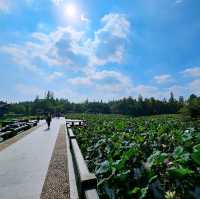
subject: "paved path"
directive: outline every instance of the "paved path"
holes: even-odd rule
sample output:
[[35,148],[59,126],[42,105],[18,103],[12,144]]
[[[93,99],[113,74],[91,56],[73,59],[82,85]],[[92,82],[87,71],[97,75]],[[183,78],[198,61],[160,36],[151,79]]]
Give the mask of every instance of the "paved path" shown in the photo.
[[46,125],[44,125],[33,131],[33,132],[0,152],[0,198],[5,199],[39,199],[45,179],[45,178],[51,158],[55,143],[59,130],[61,124],[64,124],[64,119],[53,119],[50,130],[46,130]]

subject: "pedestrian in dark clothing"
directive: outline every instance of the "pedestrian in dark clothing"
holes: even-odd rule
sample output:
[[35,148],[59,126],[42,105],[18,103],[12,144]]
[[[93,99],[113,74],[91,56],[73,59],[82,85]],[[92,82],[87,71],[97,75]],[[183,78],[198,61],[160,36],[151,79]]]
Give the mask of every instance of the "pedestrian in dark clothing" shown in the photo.
[[47,122],[48,129],[50,129],[51,117],[51,115],[49,113],[46,118],[46,122]]

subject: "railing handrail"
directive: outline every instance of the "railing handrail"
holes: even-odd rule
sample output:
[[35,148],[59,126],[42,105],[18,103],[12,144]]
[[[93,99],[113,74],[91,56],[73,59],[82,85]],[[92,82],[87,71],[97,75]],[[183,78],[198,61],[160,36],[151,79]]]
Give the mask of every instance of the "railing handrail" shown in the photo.
[[91,190],[86,190],[84,194],[86,195],[84,195],[85,199],[99,199],[99,197],[96,189],[89,189]]
[[99,197],[97,191],[97,181],[96,176],[92,173],[90,173],[86,163],[84,159],[75,136],[69,124],[66,125],[67,129],[67,133],[69,138],[70,147],[70,151],[71,151],[74,168],[76,178],[76,182],[79,194],[79,198],[82,199],[82,198],[89,199],[99,199]]

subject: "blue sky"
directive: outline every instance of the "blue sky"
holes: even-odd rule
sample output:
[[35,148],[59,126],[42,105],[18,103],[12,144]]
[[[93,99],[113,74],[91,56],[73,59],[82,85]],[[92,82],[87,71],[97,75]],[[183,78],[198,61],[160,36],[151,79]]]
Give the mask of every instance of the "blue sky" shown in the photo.
[[47,90],[53,91],[56,97],[67,98],[71,101],[98,100],[102,99],[106,101],[131,96],[136,97],[141,93],[144,97],[167,98],[172,90],[177,98],[181,95],[186,97],[192,93],[200,95],[200,11],[200,0],[136,0],[132,1],[124,0],[30,0],[0,0],[0,100],[13,101],[33,100],[38,94],[41,98]]

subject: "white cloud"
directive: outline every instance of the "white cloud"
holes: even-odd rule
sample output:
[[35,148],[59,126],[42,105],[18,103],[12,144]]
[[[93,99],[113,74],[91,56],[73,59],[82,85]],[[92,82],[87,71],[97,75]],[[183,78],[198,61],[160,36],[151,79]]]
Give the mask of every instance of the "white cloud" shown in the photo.
[[33,38],[41,42],[46,43],[50,42],[50,37],[49,39],[48,35],[45,34],[40,32],[36,32],[32,33],[32,38]]
[[33,64],[31,59],[29,59],[30,54],[28,50],[22,46],[16,45],[14,44],[10,45],[12,44],[5,46],[0,46],[0,51],[5,53],[9,54],[14,62],[18,64],[21,68],[25,69],[38,74],[42,74],[42,70],[40,70],[40,69],[37,65]]
[[[97,80],[97,76],[103,75],[108,77],[113,76],[117,77],[116,72],[112,71],[106,72],[104,71],[100,72],[96,72],[96,68],[99,66],[106,65],[110,63],[121,63],[123,59],[126,44],[130,26],[129,22],[124,15],[114,13],[103,16],[102,20],[102,27],[97,30],[94,34],[94,39],[87,38],[84,31],[78,31],[69,26],[65,27],[59,27],[54,31],[47,34],[40,32],[35,32],[31,34],[30,40],[25,42],[22,44],[10,44],[0,47],[0,51],[9,54],[14,62],[22,67],[45,76],[47,74],[42,70],[45,64],[45,68],[50,67],[52,68],[61,67],[66,71],[71,70],[78,71],[82,71],[84,77],[77,77],[71,80],[72,85],[79,83],[84,84],[88,84],[92,81]],[[91,75],[87,75],[93,71],[93,76],[91,79]],[[50,79],[55,77],[50,75]],[[96,79],[93,77],[95,73]],[[85,16],[83,20],[86,20]]]
[[181,72],[184,76],[191,77],[200,77],[200,67],[190,67],[192,68],[188,68]]
[[193,94],[200,95],[200,81],[199,79],[195,79],[197,80],[194,80],[183,85],[174,85],[168,88],[168,90],[173,92],[176,96],[184,96],[188,97],[189,95],[193,93]]
[[[68,80],[69,82],[70,83],[74,85],[95,85],[99,88],[101,88],[101,86],[105,87],[106,86],[104,85],[115,86],[122,87],[125,89],[130,87],[131,85],[129,78],[119,72],[113,71],[104,70],[99,72],[95,71],[90,71],[87,75],[82,77],[78,77],[72,78]],[[108,88],[107,86],[106,87]]]
[[9,0],[0,0],[0,13],[8,13],[9,12],[11,8],[11,4]]
[[[71,100],[79,99],[85,99],[91,97],[94,99],[100,99],[109,100],[113,98],[117,98],[127,96],[132,96],[137,97],[140,93],[145,97],[168,98],[170,91],[174,92],[176,96],[183,95],[185,92],[185,96],[193,93],[198,94],[200,86],[199,84],[199,80],[195,80],[184,85],[174,85],[170,87],[161,89],[155,86],[139,84],[140,85],[134,85],[129,77],[113,69],[108,70],[111,63],[120,64],[123,62],[126,46],[127,45],[130,31],[130,24],[125,15],[115,13],[111,13],[104,16],[101,21],[102,22],[101,27],[94,32],[94,37],[86,37],[86,30],[80,31],[68,26],[66,27],[58,27],[53,31],[47,34],[40,32],[33,33],[29,36],[29,40],[23,43],[5,45],[0,47],[0,51],[8,54],[17,65],[24,69],[34,72],[37,76],[41,77],[48,82],[62,78],[64,81],[65,77],[65,72],[75,72],[75,76],[66,80],[66,87],[67,88],[55,91],[57,96],[62,97],[66,96],[67,97],[71,96]],[[34,95],[42,92],[41,90],[35,87],[19,84],[16,88],[28,96],[29,92],[33,90]],[[191,68],[188,68],[181,72],[186,76],[195,77],[200,77],[200,67],[195,67]],[[167,74],[154,76],[154,80],[159,84],[170,82],[172,81],[171,75]],[[87,89],[87,92],[83,93],[76,92],[75,90],[81,88]],[[88,21],[83,15],[83,20]],[[55,1],[55,3],[59,3],[62,1]],[[104,69],[100,68],[104,65]],[[46,71],[52,71],[51,73]]]
[[91,48],[90,55],[90,65],[96,65],[96,66],[100,65],[104,65],[110,63],[118,63],[118,64],[122,62],[125,49],[127,43],[127,39],[130,31],[130,24],[129,22],[124,15],[115,13],[111,13],[109,14],[104,16],[101,21],[102,21],[102,27],[95,32],[95,35],[94,40],[89,39],[86,43],[86,47],[87,45],[90,50]]
[[31,35],[31,39],[23,44],[9,44],[4,46],[0,46],[0,51],[6,53],[10,55],[13,61],[21,67],[37,72],[41,73],[42,67],[36,63],[41,62],[48,67],[54,67],[61,66],[67,69],[72,70],[81,67],[84,61],[85,57],[85,51],[81,49],[80,42],[83,33],[76,31],[70,27],[62,28],[58,27],[57,30],[48,34],[40,33],[36,32]]
[[173,92],[173,93],[176,97],[179,96],[188,96],[186,95],[190,94],[190,92],[188,88],[188,85],[183,85],[185,86],[181,85],[173,85],[165,90],[169,91],[167,92]]
[[[21,83],[19,85],[18,83],[15,87],[16,92],[20,94],[24,100],[31,100],[35,99],[36,96],[42,97],[45,95],[46,89],[32,85],[29,85]],[[80,92],[76,92],[72,89],[66,85],[64,89],[51,89],[51,90],[56,98],[63,98],[68,99],[71,101],[77,102],[81,102],[87,99],[87,96],[79,93]],[[9,100],[9,102],[12,102],[17,101],[17,98],[12,99],[9,95],[6,100],[10,99]]]
[[190,93],[193,93],[199,96],[200,94],[200,79],[195,79],[197,80],[194,80],[188,84],[188,87],[190,91]]
[[44,94],[44,90],[42,90],[42,89],[32,85],[21,84],[17,84],[15,88],[16,88],[16,91],[25,97],[34,98],[38,95],[41,96]]
[[200,80],[194,80],[194,81],[187,83],[184,85],[178,85],[180,84],[173,85],[169,87],[164,88],[154,87],[156,86],[142,85],[138,85],[133,87],[132,90],[132,96],[136,97],[140,94],[144,97],[148,97],[146,98],[153,97],[158,99],[162,99],[164,98],[168,99],[170,96],[170,92],[173,92],[174,96],[177,98],[180,96],[188,97],[189,95],[193,93],[197,95],[200,95]]
[[47,80],[50,81],[57,79],[64,76],[65,75],[61,72],[58,72],[56,71],[47,76]]
[[160,75],[154,76],[154,80],[159,84],[167,83],[172,81],[172,79],[171,75],[167,74],[162,74],[164,75]]
[[126,19],[125,15],[120,14],[116,13],[112,13],[105,15],[101,20],[104,25],[104,27],[98,32],[111,32],[112,35],[117,37],[120,38],[127,38],[127,36],[130,30],[130,24],[128,20]]
[[90,78],[88,77],[76,77],[68,79],[68,82],[72,84],[73,85],[80,85],[78,86],[87,85],[91,85],[92,82]]
[[147,98],[152,97],[161,99],[166,98],[169,96],[168,92],[164,90],[160,90],[158,87],[146,85],[141,84],[141,85],[134,86],[132,89],[132,96],[137,97],[140,93],[143,97]]
[[64,89],[57,89],[53,91],[55,96],[55,97],[60,98],[64,98],[69,100],[73,102],[81,102],[85,101],[88,97],[87,93],[82,93],[75,91],[75,89],[70,88],[66,86]]
[[148,97],[146,98],[152,97],[156,98],[161,99],[165,98],[168,99],[170,95],[170,92],[173,92],[174,96],[177,98],[180,96],[188,97],[189,95],[193,93],[197,95],[200,95],[200,80],[194,80],[183,85],[177,84],[175,84],[169,87],[164,88],[160,88],[155,86],[143,85],[138,85],[133,87],[132,90],[132,96],[136,97],[140,94],[144,97]]
[[84,15],[81,15],[81,21],[88,23],[91,21]]
[[107,100],[116,99],[121,97],[130,95],[131,94],[132,84],[129,78],[122,74],[122,73],[114,71],[102,70],[104,71],[92,71],[88,72],[85,76],[72,78],[67,81],[73,86],[77,86],[80,88],[84,87],[87,91],[88,94],[89,90],[91,93],[87,95],[91,97],[89,98],[93,100],[100,99]]
[[[10,44],[6,46],[1,46],[0,50],[10,55],[15,63],[16,63],[21,67],[40,75],[47,81],[51,81],[64,76],[64,73],[57,72],[57,67],[62,67],[62,71],[68,71],[70,70],[81,71],[82,75],[80,77],[80,73],[75,77],[67,80],[67,82],[76,87],[86,86],[90,86],[94,92],[97,92],[102,95],[106,92],[106,96],[119,96],[128,95],[132,89],[132,84],[128,77],[119,72],[112,70],[105,70],[101,71],[96,68],[100,66],[105,65],[112,63],[121,63],[123,59],[125,48],[125,46],[129,32],[130,24],[124,15],[114,13],[103,16],[102,20],[102,25],[94,34],[94,39],[87,38],[84,31],[80,32],[71,27],[59,27],[54,31],[47,34],[40,32],[32,33],[30,40],[22,44]],[[47,71],[47,67],[51,67],[51,72],[54,67],[54,72],[47,74],[45,70]],[[82,20],[87,20],[84,16]],[[57,1],[54,3],[58,3],[61,1]]]

